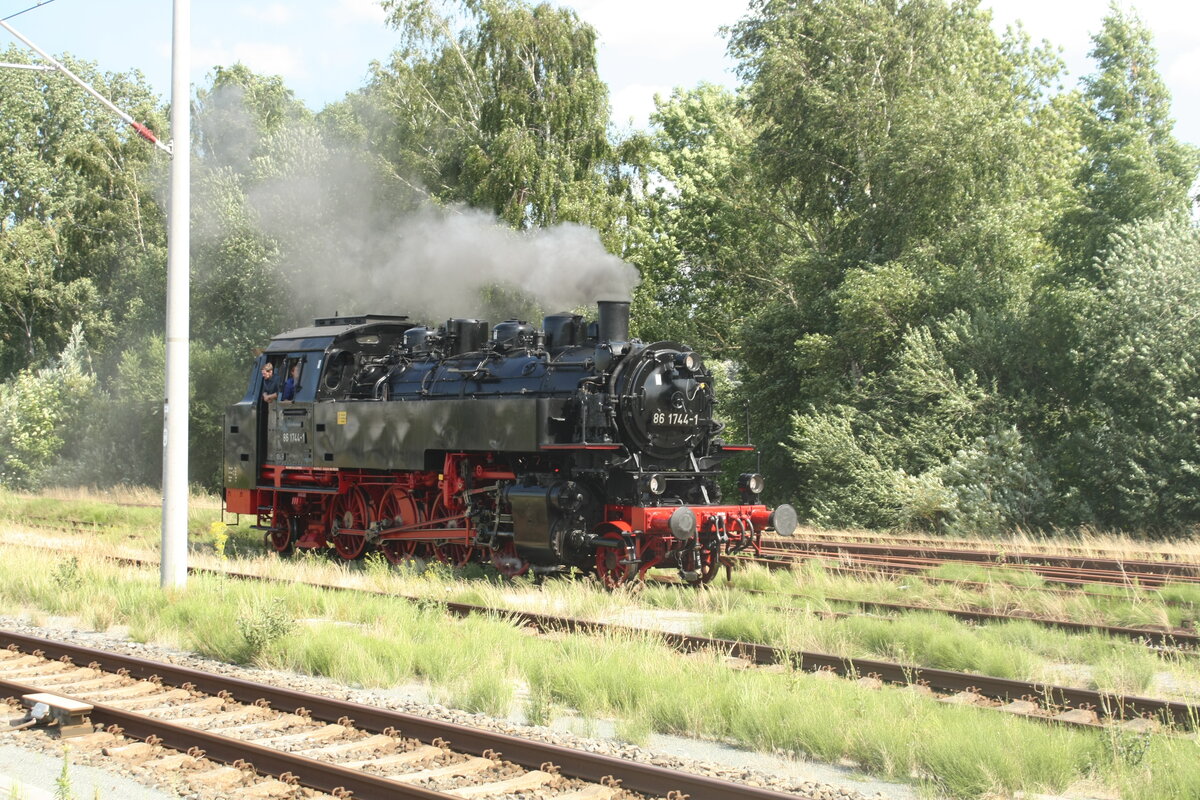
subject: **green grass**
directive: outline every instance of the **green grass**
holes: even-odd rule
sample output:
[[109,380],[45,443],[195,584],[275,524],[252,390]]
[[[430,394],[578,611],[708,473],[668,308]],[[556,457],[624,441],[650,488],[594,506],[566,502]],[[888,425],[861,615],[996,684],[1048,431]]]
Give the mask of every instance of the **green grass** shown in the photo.
[[[123,504],[119,501],[101,496],[61,497],[33,496],[0,489],[0,521],[33,527],[57,526],[70,529],[82,526],[89,539],[113,544],[117,543],[153,546],[161,540],[161,506],[146,502],[150,497],[135,496],[143,505]],[[210,546],[213,538],[212,524],[220,519],[220,509],[214,497],[190,503],[188,517],[189,540],[195,545]],[[239,543],[248,548],[251,542],[261,550],[261,534],[241,528]]]
[[[926,581],[923,575],[881,576],[873,578],[850,577],[827,571],[817,563],[809,563],[794,571],[780,571],[765,577],[762,568],[751,568],[734,576],[734,584],[740,588],[767,586],[776,596],[775,603],[853,610],[858,607],[833,602],[838,599],[913,605],[1010,614],[1018,611],[1044,618],[1069,620],[1100,625],[1135,626],[1178,626],[1184,619],[1194,619],[1199,612],[1194,608],[1167,605],[1168,601],[1187,596],[1175,586],[1164,592],[1099,586],[1091,590],[1065,594],[993,582],[981,588],[960,584]],[[958,565],[946,565],[969,576],[976,567],[957,570]]]
[[[490,614],[459,620],[446,617],[436,603],[414,604],[383,597],[321,589],[299,584],[255,584],[212,577],[194,577],[185,590],[163,594],[155,572],[81,560],[70,587],[44,579],[49,570],[45,555],[7,547],[0,562],[0,597],[8,608],[23,607],[50,614],[88,616],[128,627],[135,639],[168,643],[227,660],[248,659],[265,666],[328,676],[351,685],[388,687],[423,678],[448,704],[499,715],[512,705],[517,684],[529,686],[528,710],[544,721],[555,707],[616,719],[618,737],[641,743],[653,732],[706,736],[761,750],[787,750],[830,761],[849,757],[874,774],[904,781],[916,780],[953,797],[980,797],[988,792],[1061,791],[1078,780],[1097,780],[1136,799],[1183,797],[1196,786],[1195,743],[1152,737],[1142,747],[1114,744],[1109,733],[1061,729],[977,709],[944,706],[897,687],[871,691],[850,682],[790,671],[730,670],[716,653],[682,656],[652,637],[614,633],[598,636],[529,637],[502,615]],[[283,609],[296,627],[252,653],[235,620],[264,607]],[[881,636],[874,628],[837,627],[846,638]],[[916,648],[929,634],[920,630],[903,646]],[[963,659],[960,646],[946,648],[947,660]]]

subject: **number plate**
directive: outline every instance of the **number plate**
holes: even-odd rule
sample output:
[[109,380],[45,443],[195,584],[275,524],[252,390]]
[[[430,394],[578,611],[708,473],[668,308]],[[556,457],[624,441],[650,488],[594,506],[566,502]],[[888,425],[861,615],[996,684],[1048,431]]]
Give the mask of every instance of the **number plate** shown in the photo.
[[671,412],[655,411],[650,420],[651,425],[659,427],[696,427],[699,423],[699,414],[690,414],[678,412]]

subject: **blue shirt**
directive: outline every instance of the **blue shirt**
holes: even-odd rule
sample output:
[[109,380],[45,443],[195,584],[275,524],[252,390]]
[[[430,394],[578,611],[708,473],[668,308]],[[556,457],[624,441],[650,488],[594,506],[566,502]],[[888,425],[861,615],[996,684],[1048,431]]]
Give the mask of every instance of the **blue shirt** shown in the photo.
[[280,399],[284,401],[291,401],[294,399],[295,389],[295,379],[290,375],[286,380],[283,387],[282,394]]

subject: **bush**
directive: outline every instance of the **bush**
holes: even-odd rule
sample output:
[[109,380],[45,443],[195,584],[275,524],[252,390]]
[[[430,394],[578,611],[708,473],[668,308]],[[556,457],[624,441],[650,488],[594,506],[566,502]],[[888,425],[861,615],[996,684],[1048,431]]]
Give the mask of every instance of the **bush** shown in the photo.
[[39,370],[25,370],[0,387],[0,484],[14,489],[33,489],[45,484],[51,468],[62,454],[66,440],[71,438],[71,431],[80,425],[82,412],[96,384],[85,346],[81,327],[76,325],[59,359],[51,365]]
[[236,619],[236,625],[246,642],[251,659],[261,654],[273,643],[291,633],[295,626],[295,622],[284,607],[277,602],[263,601],[243,607]]
[[980,535],[996,535],[1017,527],[1037,527],[1044,519],[1052,487],[1016,428],[1008,428],[990,436],[978,438],[969,448],[960,451],[943,466],[935,470],[935,477],[947,490],[952,498],[948,513],[947,527],[955,532]]

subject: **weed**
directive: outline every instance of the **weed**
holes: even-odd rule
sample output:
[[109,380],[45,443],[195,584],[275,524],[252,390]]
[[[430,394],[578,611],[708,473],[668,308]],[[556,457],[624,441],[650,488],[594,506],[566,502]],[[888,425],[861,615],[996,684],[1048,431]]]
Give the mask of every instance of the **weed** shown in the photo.
[[635,745],[644,746],[649,742],[650,736],[653,731],[652,723],[648,715],[636,713],[631,716],[618,719],[615,725],[615,735],[619,739]]
[[1151,734],[1147,732],[1137,732],[1115,729],[1110,729],[1110,736],[1111,746],[1114,757],[1131,767],[1141,766],[1145,761],[1150,750],[1151,742]]
[[469,674],[451,686],[448,692],[449,705],[474,713],[483,713],[496,717],[503,717],[507,715],[514,695],[513,681],[507,674],[488,671],[476,672]]
[[550,693],[542,686],[532,686],[529,691],[524,710],[526,719],[529,725],[548,726],[553,720],[554,716],[553,712],[554,708],[553,700]]
[[376,550],[370,552],[365,555],[360,563],[363,570],[367,575],[374,579],[386,578],[390,573],[392,568],[390,563],[381,551]]
[[72,556],[58,563],[53,574],[52,578],[55,584],[62,590],[69,590],[77,588],[79,581],[79,561],[76,556]]
[[227,557],[226,552],[226,548],[229,538],[229,532],[228,527],[223,521],[214,521],[210,527],[210,534],[213,540],[213,550],[217,557],[224,561]]
[[251,658],[261,655],[269,646],[291,633],[295,627],[295,621],[281,604],[269,600],[243,607],[236,619],[236,625],[246,643]]
[[55,800],[75,800],[75,796],[71,784],[69,772],[69,748],[64,746],[63,753],[63,760],[60,773],[55,781],[55,790],[54,794]]

